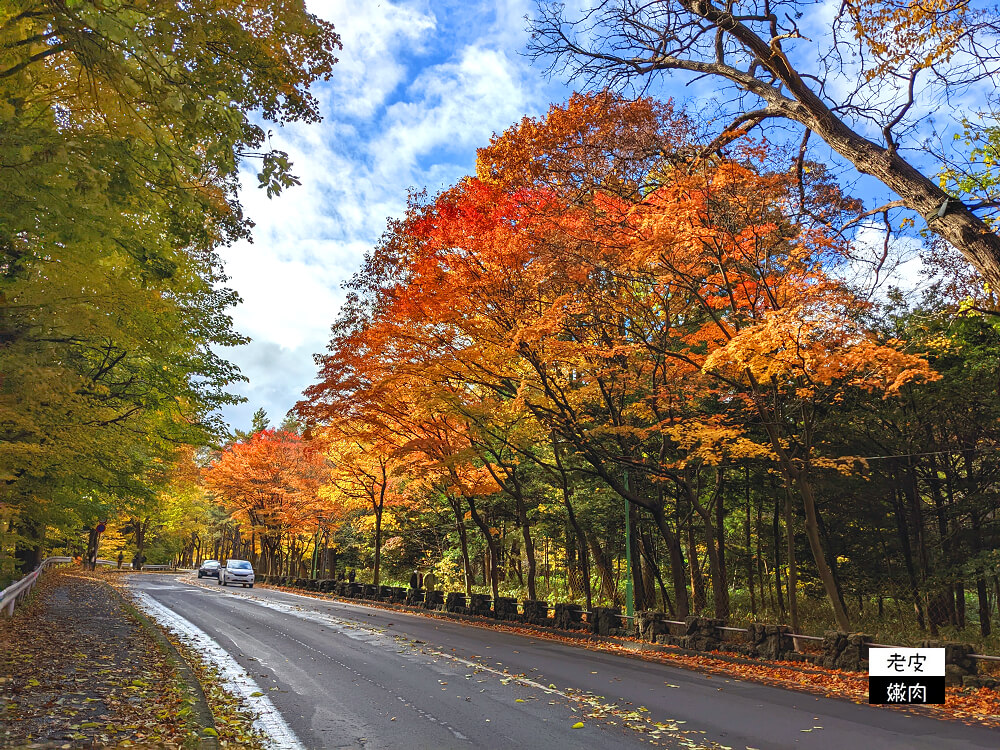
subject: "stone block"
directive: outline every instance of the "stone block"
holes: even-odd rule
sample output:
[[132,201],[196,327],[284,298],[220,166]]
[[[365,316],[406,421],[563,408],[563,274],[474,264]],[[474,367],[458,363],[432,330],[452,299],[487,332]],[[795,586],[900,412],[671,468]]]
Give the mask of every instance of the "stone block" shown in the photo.
[[964,675],[962,681],[962,686],[970,688],[986,688],[995,690],[1000,689],[1000,679],[978,675]]
[[494,609],[494,617],[499,620],[514,621],[519,620],[518,605],[517,599],[512,597],[499,597],[495,600]]
[[486,617],[492,616],[492,599],[489,595],[473,593],[469,598],[469,606],[470,614]]
[[[921,648],[945,648],[945,664],[954,666],[957,670],[952,670],[953,674],[957,676],[974,675],[978,674],[978,661],[969,656],[976,652],[972,644],[959,643],[936,640],[925,640],[920,643]],[[947,684],[962,684],[960,677],[957,682],[947,682]],[[946,671],[946,681],[948,676]]]
[[869,644],[872,640],[872,636],[859,633],[847,633],[831,630],[824,633],[823,652],[818,662],[821,666],[833,669],[839,669],[847,671],[867,671]]
[[667,622],[667,615],[662,612],[648,610],[636,614],[636,627],[637,635],[641,640],[652,643],[656,642],[658,636],[670,633],[670,628]]
[[542,600],[526,600],[522,601],[523,609],[523,618],[526,623],[538,625],[544,625],[549,623],[547,602]]
[[554,623],[556,628],[568,630],[582,628],[583,624],[582,615],[582,608],[580,605],[568,603],[555,603],[555,608]]
[[695,616],[689,616],[685,619],[683,640],[678,645],[691,650],[707,651],[718,650],[720,646],[722,633],[717,627],[724,624],[724,620]]
[[450,592],[446,594],[444,611],[461,614],[467,614],[469,610],[467,597],[464,593],[454,592]]
[[750,623],[745,641],[748,655],[770,660],[786,660],[795,653],[793,640],[790,636],[791,631],[790,627],[782,625],[769,625],[757,623]]
[[621,611],[619,607],[594,607],[588,618],[590,630],[593,634],[604,636],[619,634],[624,627],[624,620],[621,616]]
[[441,610],[444,606],[444,592],[435,590],[436,591],[425,591],[423,606],[426,609]]

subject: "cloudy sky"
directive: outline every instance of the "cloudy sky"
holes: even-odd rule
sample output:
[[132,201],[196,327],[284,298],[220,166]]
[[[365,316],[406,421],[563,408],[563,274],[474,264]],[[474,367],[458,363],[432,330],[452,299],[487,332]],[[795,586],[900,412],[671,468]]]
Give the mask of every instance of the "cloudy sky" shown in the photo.
[[241,243],[223,252],[231,284],[245,301],[232,312],[237,330],[253,338],[251,344],[225,353],[251,381],[238,389],[249,400],[224,414],[232,427],[246,427],[254,410],[263,406],[276,424],[316,376],[312,355],[324,350],[342,297],[341,283],[358,270],[364,253],[379,239],[388,217],[402,215],[409,188],[437,191],[474,170],[475,149],[525,115],[544,114],[550,102],[564,100],[570,91],[557,82],[550,82],[522,54],[527,42],[524,17],[533,6],[530,0],[435,2],[312,0],[309,9],[334,23],[345,45],[331,81],[315,87],[326,119],[319,125],[273,128],[272,147],[288,151],[302,184],[269,201],[257,187],[251,164],[244,176],[243,205],[256,223],[253,243]]

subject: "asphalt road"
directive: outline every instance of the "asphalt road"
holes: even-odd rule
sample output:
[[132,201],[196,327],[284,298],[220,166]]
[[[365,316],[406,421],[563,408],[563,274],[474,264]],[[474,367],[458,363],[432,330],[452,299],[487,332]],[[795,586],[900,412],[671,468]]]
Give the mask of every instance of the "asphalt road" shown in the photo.
[[278,746],[316,748],[576,748],[701,747],[878,750],[884,748],[999,748],[1000,732],[715,676],[457,623],[349,603],[320,600],[267,589],[221,588],[208,579],[200,584],[193,575],[135,575],[129,582],[158,618],[170,626],[175,613],[202,632],[180,623],[220,659],[233,661],[233,673],[246,695],[258,696],[285,721],[271,724]]

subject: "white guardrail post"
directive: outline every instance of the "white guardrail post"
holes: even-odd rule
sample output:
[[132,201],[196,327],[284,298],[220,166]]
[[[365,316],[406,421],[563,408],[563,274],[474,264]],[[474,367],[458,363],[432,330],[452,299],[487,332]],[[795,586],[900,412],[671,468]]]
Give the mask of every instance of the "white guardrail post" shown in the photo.
[[25,598],[34,586],[44,569],[52,565],[72,562],[72,558],[64,556],[46,558],[38,568],[7,587],[0,592],[0,612],[9,617],[13,615],[16,605]]

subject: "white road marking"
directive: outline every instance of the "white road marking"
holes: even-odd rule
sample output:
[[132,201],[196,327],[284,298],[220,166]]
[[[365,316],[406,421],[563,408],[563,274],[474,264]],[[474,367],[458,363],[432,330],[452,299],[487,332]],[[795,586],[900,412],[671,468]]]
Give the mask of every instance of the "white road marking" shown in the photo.
[[203,631],[189,621],[177,614],[142,591],[134,591],[137,603],[146,613],[177,634],[186,645],[199,653],[218,669],[226,690],[241,696],[256,716],[254,726],[266,734],[274,750],[306,750],[303,745],[272,703],[249,674],[217,643]]

